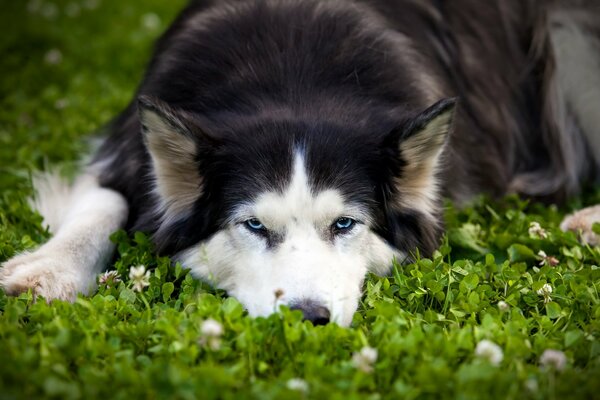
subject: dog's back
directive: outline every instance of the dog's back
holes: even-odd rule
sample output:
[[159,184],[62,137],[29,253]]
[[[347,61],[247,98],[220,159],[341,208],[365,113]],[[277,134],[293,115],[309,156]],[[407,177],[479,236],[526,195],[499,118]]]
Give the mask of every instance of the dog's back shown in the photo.
[[[458,0],[453,2],[398,0],[369,1],[307,1],[193,2],[161,41],[139,93],[154,95],[170,104],[197,113],[225,129],[235,129],[248,116],[260,119],[259,113],[287,114],[310,120],[327,118],[349,124],[372,124],[375,132],[383,124],[373,121],[375,114],[390,114],[395,106],[415,112],[444,97],[459,97],[460,103],[447,151],[442,181],[448,196],[462,202],[481,192],[499,196],[514,192],[548,201],[559,201],[579,192],[582,183],[592,180],[598,169],[592,158],[600,150],[600,134],[595,111],[599,103],[597,27],[592,24],[599,9],[580,2],[554,4],[544,1],[494,1]],[[114,124],[116,142],[109,141],[99,159],[116,150],[131,163],[132,154],[143,157],[141,138],[130,140],[130,148],[123,148],[122,135],[140,136],[136,110],[132,105]],[[144,191],[131,187],[131,179],[108,167],[105,182],[133,195]],[[361,98],[369,99],[370,108],[356,102]],[[123,170],[136,171],[137,165]]]
[[433,1],[381,1],[372,2],[397,30],[409,37],[430,71],[428,85],[441,97],[456,96],[460,98],[460,106],[455,123],[455,134],[451,137],[444,179],[447,194],[455,200],[467,200],[475,194],[483,192],[498,196],[513,192],[547,201],[560,201],[579,192],[583,183],[594,179],[598,168],[593,158],[600,153],[600,130],[596,111],[600,105],[600,50],[599,33],[600,7],[592,2],[512,1],[491,1],[463,0],[447,2]]

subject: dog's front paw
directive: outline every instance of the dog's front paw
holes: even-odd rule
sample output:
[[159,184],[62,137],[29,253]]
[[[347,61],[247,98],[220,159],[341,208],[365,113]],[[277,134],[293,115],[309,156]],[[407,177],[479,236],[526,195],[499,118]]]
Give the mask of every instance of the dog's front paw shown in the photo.
[[564,231],[572,231],[577,232],[580,236],[580,240],[583,242],[594,246],[600,244],[600,237],[595,233],[594,233],[592,228],[594,223],[600,223],[600,205],[595,205],[597,206],[588,207],[578,211],[565,217],[561,223],[560,228]]
[[77,275],[77,266],[59,251],[49,251],[43,247],[34,252],[22,254],[4,263],[0,269],[0,285],[8,295],[17,295],[31,289],[34,296],[42,296],[48,301],[55,299],[74,301],[78,292],[86,291],[87,288],[82,287],[82,277]]

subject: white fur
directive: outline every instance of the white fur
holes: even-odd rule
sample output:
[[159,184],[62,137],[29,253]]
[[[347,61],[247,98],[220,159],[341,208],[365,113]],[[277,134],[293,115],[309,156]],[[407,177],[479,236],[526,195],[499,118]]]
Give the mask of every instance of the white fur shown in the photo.
[[55,234],[50,240],[35,251],[23,253],[6,262],[0,270],[0,285],[9,293],[15,294],[30,289],[37,295],[43,296],[48,300],[55,299],[74,300],[78,293],[88,294],[95,286],[95,276],[104,269],[114,249],[109,239],[110,234],[124,225],[129,210],[125,199],[117,192],[99,187],[96,179],[89,175],[85,175],[70,186],[55,176],[49,176],[37,179],[37,194],[34,202]]
[[[378,273],[387,272],[394,256],[402,257],[369,229],[370,221],[365,211],[359,206],[347,203],[339,192],[331,189],[316,193],[312,193],[306,174],[302,155],[297,152],[291,181],[283,193],[273,192],[261,193],[252,204],[241,205],[226,228],[201,245],[187,249],[177,256],[185,266],[191,268],[194,275],[226,290],[243,304],[253,316],[269,315],[275,311],[279,305],[302,300],[313,300],[328,308],[334,321],[343,326],[349,325],[360,298],[363,279],[369,269]],[[265,239],[247,229],[242,223],[249,218],[257,218],[272,232],[282,235],[284,241],[274,248],[269,250]],[[331,240],[330,226],[340,217],[350,217],[360,222],[348,234],[338,236]],[[280,291],[284,294],[276,299],[276,291]]]

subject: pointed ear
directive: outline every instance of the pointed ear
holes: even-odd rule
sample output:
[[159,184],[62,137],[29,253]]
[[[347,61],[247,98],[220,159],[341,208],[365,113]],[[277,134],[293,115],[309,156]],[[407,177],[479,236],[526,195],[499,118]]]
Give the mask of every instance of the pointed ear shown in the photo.
[[165,217],[179,215],[191,210],[193,205],[202,193],[203,180],[200,174],[197,157],[199,152],[199,138],[193,125],[183,113],[174,110],[160,100],[146,96],[138,98],[138,106],[143,135],[146,146],[152,160],[153,173],[155,178],[155,189],[161,202]]
[[393,135],[394,139],[392,145],[396,146],[401,164],[398,175],[394,180],[396,197],[394,206],[399,210],[416,210],[435,218],[438,195],[438,184],[436,174],[440,164],[441,156],[451,131],[456,102],[455,97],[439,101],[412,119]]

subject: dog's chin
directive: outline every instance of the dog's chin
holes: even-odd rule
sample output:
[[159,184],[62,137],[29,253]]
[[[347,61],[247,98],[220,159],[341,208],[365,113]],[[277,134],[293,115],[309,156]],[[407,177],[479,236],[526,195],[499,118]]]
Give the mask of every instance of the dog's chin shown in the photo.
[[[309,263],[302,265],[295,263],[284,265],[276,262],[260,265],[249,262],[230,264],[226,267],[222,264],[203,263],[208,259],[205,245],[188,250],[185,257],[179,258],[185,267],[191,268],[192,276],[207,282],[213,286],[226,291],[228,295],[239,301],[251,317],[266,317],[280,311],[282,306],[301,311],[306,320],[312,321],[315,325],[332,322],[344,327],[349,326],[358,307],[362,284],[367,270],[356,266],[347,274],[340,270],[328,272],[326,268],[320,267],[311,268]],[[326,309],[325,315],[314,315],[315,309]]]
[[[324,300],[324,295],[318,301],[316,296],[311,294],[292,296],[285,295],[285,289],[277,289],[275,290],[265,290],[264,293],[257,293],[251,290],[228,290],[228,294],[237,299],[244,307],[247,311],[249,316],[254,317],[267,317],[280,311],[282,306],[294,310],[298,310],[304,314],[304,319],[311,321],[314,325],[323,324],[315,319],[320,316],[306,315],[312,311],[304,307],[316,308],[321,307],[327,309],[327,314],[319,317],[326,319],[321,321],[328,323],[334,323],[342,327],[349,327],[352,322],[354,314],[357,311],[360,295],[359,291],[341,301],[332,302]],[[335,296],[329,295],[330,298]]]

